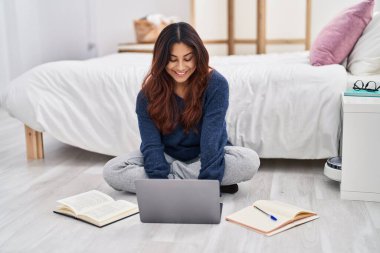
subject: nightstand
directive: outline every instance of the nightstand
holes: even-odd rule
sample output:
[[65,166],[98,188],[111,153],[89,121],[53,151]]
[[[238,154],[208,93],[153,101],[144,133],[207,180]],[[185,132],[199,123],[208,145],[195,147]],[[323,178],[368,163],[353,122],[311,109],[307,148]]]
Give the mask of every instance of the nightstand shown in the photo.
[[342,96],[343,116],[342,170],[341,193],[341,199],[373,201],[380,202],[380,98]]

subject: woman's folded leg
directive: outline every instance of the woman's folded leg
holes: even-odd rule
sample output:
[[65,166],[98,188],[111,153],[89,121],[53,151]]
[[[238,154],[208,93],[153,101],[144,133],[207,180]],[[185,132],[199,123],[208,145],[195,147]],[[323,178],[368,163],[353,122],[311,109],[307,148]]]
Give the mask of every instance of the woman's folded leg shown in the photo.
[[147,179],[148,177],[144,169],[144,161],[142,153],[139,151],[135,151],[122,155],[118,156],[112,159],[105,164],[103,171],[103,176],[105,180],[110,186],[116,190],[122,191],[126,191],[136,193],[135,180],[142,179]]
[[260,160],[257,154],[254,150],[248,148],[236,146],[225,146],[225,170],[223,179],[221,185],[231,185],[250,180],[258,170],[260,164]]

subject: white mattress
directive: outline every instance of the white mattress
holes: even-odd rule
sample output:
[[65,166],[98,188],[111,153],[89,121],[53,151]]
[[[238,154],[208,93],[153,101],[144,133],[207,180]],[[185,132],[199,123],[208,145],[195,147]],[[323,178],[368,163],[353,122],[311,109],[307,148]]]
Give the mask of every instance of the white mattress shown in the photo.
[[[227,121],[229,140],[235,145],[242,145],[256,150],[261,157],[274,158],[316,159],[337,155],[340,129],[340,94],[347,86],[347,73],[341,65],[333,65],[322,67],[313,67],[308,64],[308,53],[279,54],[255,56],[236,56],[212,57],[209,64],[223,74],[230,83],[230,104],[227,116]],[[117,54],[85,61],[66,61],[44,64],[29,71],[13,81],[2,98],[2,104],[10,114],[38,131],[47,132],[62,142],[95,152],[112,155],[119,155],[139,148],[140,140],[135,112],[135,99],[144,76],[148,70],[151,58],[150,54],[132,54]]]

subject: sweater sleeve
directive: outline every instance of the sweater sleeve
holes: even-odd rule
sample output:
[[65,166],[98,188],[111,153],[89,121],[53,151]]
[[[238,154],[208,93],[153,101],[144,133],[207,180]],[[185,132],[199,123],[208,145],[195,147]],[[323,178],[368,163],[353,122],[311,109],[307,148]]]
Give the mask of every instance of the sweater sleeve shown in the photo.
[[212,84],[213,87],[206,92],[205,102],[203,110],[204,114],[202,127],[200,149],[201,147],[201,168],[199,176],[199,179],[216,179],[221,182],[223,178],[225,166],[224,153],[224,148],[227,142],[227,137],[225,117],[228,107],[228,97],[229,95],[228,84],[225,78],[222,77],[215,80],[217,82]]
[[165,158],[164,153],[164,146],[161,140],[161,135],[159,131],[150,117],[147,111],[147,100],[141,90],[137,97],[136,106],[136,111],[138,119],[138,123],[142,142],[141,143],[140,149],[144,157],[144,167],[145,171],[149,178],[167,178],[170,171],[170,167]]

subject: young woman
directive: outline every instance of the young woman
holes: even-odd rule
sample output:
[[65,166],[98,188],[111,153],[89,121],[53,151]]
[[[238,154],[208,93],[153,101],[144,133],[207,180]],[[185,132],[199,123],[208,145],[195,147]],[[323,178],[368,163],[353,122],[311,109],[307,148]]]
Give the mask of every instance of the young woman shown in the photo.
[[235,193],[238,189],[237,183],[251,179],[258,169],[260,162],[256,152],[247,148],[227,145],[227,135],[225,118],[228,105],[229,90],[227,81],[220,73],[209,67],[209,55],[198,34],[189,24],[181,22],[167,26],[160,34],[155,44],[151,69],[143,82],[142,89],[137,96],[136,109],[142,143],[139,151],[119,156],[109,161],[104,168],[104,177],[107,183],[115,189],[124,191],[135,192],[134,180],[148,178],[191,179],[213,179],[221,181],[221,192]]

